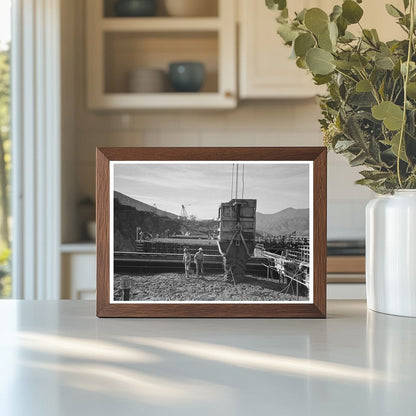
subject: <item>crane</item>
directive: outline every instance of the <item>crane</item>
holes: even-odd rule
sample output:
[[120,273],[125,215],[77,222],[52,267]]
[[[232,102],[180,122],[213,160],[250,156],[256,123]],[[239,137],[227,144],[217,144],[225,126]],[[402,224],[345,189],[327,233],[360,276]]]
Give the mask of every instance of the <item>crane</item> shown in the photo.
[[179,219],[185,220],[189,219],[189,216],[187,212],[186,207],[191,205],[192,204],[188,204],[186,205],[182,204],[181,207],[180,216],[179,214]]
[[[238,199],[239,187],[239,172],[240,164],[237,163],[232,165],[232,171],[231,192],[231,199]],[[242,164],[241,175],[242,188],[241,189],[241,199],[244,199],[245,181],[245,166],[246,165]]]

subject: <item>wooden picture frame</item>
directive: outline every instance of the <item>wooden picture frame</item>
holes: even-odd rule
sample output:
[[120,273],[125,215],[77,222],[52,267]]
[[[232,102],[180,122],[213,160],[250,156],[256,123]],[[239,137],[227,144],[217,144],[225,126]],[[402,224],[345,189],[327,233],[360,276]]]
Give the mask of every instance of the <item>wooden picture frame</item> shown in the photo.
[[[323,147],[250,147],[228,148],[97,148],[96,155],[97,244],[97,317],[153,317],[268,318],[326,318],[326,224],[327,202],[326,196],[327,182],[327,150]],[[110,247],[110,227],[114,226],[110,211],[113,207],[110,198],[114,199],[112,168],[118,164],[134,162],[138,166],[145,163],[172,163],[182,164],[201,163],[201,165],[212,163],[224,164],[231,163],[239,164],[243,163],[264,164],[308,164],[311,168],[309,172],[309,188],[310,213],[309,227],[311,237],[309,245],[312,254],[310,262],[310,274],[313,278],[308,289],[308,300],[304,302],[286,302],[252,301],[198,302],[128,302],[114,301],[115,293],[110,300],[110,279],[114,265],[111,261],[114,245]]]

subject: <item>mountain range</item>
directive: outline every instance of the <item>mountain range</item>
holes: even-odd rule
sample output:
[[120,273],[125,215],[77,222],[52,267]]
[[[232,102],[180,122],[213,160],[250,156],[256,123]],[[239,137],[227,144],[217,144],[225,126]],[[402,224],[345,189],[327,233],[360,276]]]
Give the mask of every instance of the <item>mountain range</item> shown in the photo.
[[166,217],[172,219],[178,219],[178,215],[165,211],[159,209],[155,207],[142,202],[132,198],[126,195],[116,191],[114,191],[114,198],[118,200],[120,204],[132,207],[139,211],[147,212],[151,212],[161,217]]
[[300,235],[309,235],[309,209],[300,209],[288,208],[279,212],[271,214],[263,214],[257,211],[256,218],[256,228],[257,232],[275,235],[288,234],[295,232]]
[[[273,235],[289,234],[295,232],[299,235],[309,235],[309,209],[296,209],[291,207],[275,213],[271,214],[256,213],[256,229],[257,233]],[[150,212],[158,216],[168,218],[172,220],[178,220],[178,215],[165,211],[159,209],[130,197],[114,190],[114,198],[122,205],[133,207],[138,211],[146,212]]]

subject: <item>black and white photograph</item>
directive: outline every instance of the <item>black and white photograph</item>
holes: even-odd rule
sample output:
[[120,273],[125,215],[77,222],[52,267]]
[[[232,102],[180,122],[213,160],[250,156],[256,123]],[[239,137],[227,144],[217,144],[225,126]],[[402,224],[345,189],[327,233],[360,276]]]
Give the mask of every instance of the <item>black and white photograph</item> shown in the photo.
[[313,303],[313,258],[311,241],[313,232],[312,190],[313,164],[307,161],[238,162],[154,161],[112,161],[110,165],[110,266],[110,303],[227,302]]

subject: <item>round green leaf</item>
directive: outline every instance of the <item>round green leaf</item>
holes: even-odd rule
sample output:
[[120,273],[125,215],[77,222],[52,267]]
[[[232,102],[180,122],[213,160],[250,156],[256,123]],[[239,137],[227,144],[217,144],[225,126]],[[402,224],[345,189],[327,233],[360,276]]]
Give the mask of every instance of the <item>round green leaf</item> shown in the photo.
[[342,60],[336,60],[332,61],[336,67],[342,70],[348,70],[352,69],[352,64],[351,66],[350,62]]
[[[402,62],[400,67],[400,71],[404,78],[406,75],[407,70],[407,66],[406,62]],[[416,70],[416,65],[414,62],[410,61],[409,66],[409,73],[411,73]]]
[[368,63],[368,61],[362,56],[358,54],[353,54],[350,58],[349,63],[355,68],[359,70],[363,69]]
[[333,22],[337,20],[340,15],[341,17],[342,11],[342,7],[338,5],[335,5],[331,14],[330,13],[330,18],[331,22]]
[[342,15],[346,21],[350,24],[358,23],[363,15],[363,10],[355,1],[351,0],[347,0],[343,3],[342,8],[343,11]]
[[329,30],[327,29],[319,34],[318,37],[318,44],[320,48],[325,50],[329,52],[332,52],[334,48],[329,32]]
[[386,70],[391,70],[394,68],[395,64],[392,58],[393,57],[378,56],[380,57],[376,57],[375,62],[376,67]]
[[416,100],[416,82],[412,82],[407,84],[407,94],[408,98],[415,100]]
[[326,75],[334,71],[335,67],[336,66],[332,63],[333,59],[333,55],[331,53],[319,48],[313,48],[308,51],[306,55],[306,62],[310,71],[314,74],[322,75]]
[[301,57],[298,57],[296,61],[297,68],[298,67],[302,69],[307,69],[306,61],[305,58]]
[[276,10],[281,10],[285,9],[287,4],[286,0],[266,0],[266,5],[269,9]]
[[318,41],[319,47],[329,52],[333,52],[335,49],[337,41],[338,33],[338,29],[336,23],[333,22],[329,22],[326,27],[325,30],[318,35]]
[[331,22],[328,25],[329,35],[334,46],[336,44],[338,36],[338,28],[336,24],[337,23]]
[[403,111],[400,106],[397,105],[390,101],[384,101],[379,104],[372,107],[372,114],[375,119],[383,121],[385,125],[388,129],[393,131],[400,130],[402,125]]
[[331,80],[331,75],[321,75],[317,74],[313,76],[313,79],[316,85],[320,85],[329,84]]
[[348,23],[345,18],[341,14],[336,21],[337,26],[340,36],[344,36],[346,32],[347,26],[348,28]]
[[289,43],[295,40],[298,35],[298,31],[293,30],[289,24],[283,23],[285,24],[280,24],[277,31],[278,33],[286,43]]
[[294,43],[294,49],[297,57],[305,57],[308,50],[314,47],[316,43],[314,38],[308,33],[304,33],[299,35],[296,39]]
[[303,8],[305,9],[303,9],[298,13],[295,12],[296,16],[296,18],[299,22],[303,23],[304,19],[307,9]]
[[367,80],[364,79],[364,80],[359,81],[356,85],[356,91],[359,92],[371,92],[371,83]]
[[307,10],[305,14],[304,23],[309,30],[316,35],[318,35],[323,32],[327,29],[328,20],[328,16],[322,9],[318,8],[312,8]]

